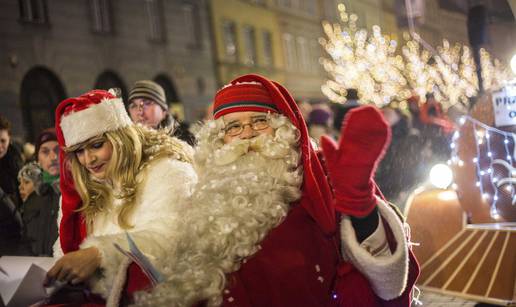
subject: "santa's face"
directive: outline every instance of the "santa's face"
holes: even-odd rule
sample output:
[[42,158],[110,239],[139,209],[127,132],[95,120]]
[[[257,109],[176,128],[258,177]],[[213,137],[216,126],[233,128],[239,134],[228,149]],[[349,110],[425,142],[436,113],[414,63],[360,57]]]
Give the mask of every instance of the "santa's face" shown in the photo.
[[223,117],[224,125],[224,143],[228,144],[237,139],[251,139],[263,134],[270,135],[274,135],[274,130],[270,125],[267,113],[247,111],[248,112],[236,112],[224,115]]
[[77,158],[80,164],[95,178],[101,180],[106,178],[106,171],[108,168],[113,152],[113,147],[110,141],[103,136],[90,139],[86,144],[75,152]]

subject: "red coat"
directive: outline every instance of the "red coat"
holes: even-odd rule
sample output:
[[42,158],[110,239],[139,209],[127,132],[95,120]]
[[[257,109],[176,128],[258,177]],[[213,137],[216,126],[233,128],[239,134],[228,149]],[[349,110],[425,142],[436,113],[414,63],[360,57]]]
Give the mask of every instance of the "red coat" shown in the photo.
[[411,299],[410,294],[419,271],[415,260],[411,254],[409,280],[404,294],[395,300],[385,302],[375,295],[367,280],[349,263],[341,261],[338,231],[331,235],[326,235],[302,206],[296,204],[291,209],[285,221],[271,231],[262,242],[260,251],[243,263],[240,269],[228,276],[227,288],[224,292],[224,299],[223,306],[237,306],[241,307],[254,306],[265,306],[269,307],[302,306],[312,307],[319,306],[410,306]]

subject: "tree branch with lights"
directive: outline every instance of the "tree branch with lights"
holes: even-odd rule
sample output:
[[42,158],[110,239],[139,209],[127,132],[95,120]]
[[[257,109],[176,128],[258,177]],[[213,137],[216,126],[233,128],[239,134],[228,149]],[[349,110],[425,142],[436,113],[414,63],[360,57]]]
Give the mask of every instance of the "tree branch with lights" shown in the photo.
[[[330,77],[321,87],[322,92],[333,102],[345,103],[346,89],[355,87],[359,92],[364,103],[373,103],[379,107],[385,106],[393,101],[403,101],[413,95],[417,95],[422,98],[428,93],[434,94],[435,98],[442,103],[444,109],[455,106],[466,111],[469,106],[469,99],[480,94],[475,64],[470,47],[457,43],[452,46],[446,39],[433,53],[423,48],[417,37],[411,38],[408,33],[404,35],[405,45],[398,51],[398,43],[387,35],[382,34],[380,26],[373,26],[371,32],[357,27],[358,16],[354,14],[347,14],[344,4],[338,6],[342,23],[323,22],[323,27],[326,37],[319,40],[330,58],[322,58],[321,63]],[[503,86],[505,80],[509,80],[509,71],[497,60],[493,60],[487,50],[481,49],[482,76],[486,90],[494,90]]]

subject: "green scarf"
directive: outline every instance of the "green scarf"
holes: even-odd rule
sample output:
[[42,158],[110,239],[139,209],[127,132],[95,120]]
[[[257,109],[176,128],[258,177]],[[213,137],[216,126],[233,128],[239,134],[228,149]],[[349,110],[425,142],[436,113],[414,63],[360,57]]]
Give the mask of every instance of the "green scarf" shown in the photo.
[[52,185],[56,182],[59,181],[59,174],[57,175],[52,175],[45,171],[43,171],[43,182],[48,184]]

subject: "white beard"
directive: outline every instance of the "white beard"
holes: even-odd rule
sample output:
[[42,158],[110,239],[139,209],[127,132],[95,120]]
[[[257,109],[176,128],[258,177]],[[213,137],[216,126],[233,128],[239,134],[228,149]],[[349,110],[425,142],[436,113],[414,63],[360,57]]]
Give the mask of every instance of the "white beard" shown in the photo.
[[[222,291],[225,286],[225,275],[238,270],[242,262],[259,250],[259,245],[269,231],[280,224],[287,215],[290,203],[300,198],[301,194],[302,172],[299,162],[298,137],[297,129],[282,116],[274,120],[279,126],[274,137],[263,135],[252,140],[241,140],[224,145],[202,137],[202,131],[196,158],[199,180],[189,205],[178,228],[180,239],[174,250],[170,252],[168,262],[161,270],[168,278],[167,282],[161,284],[150,293],[137,297],[137,303],[143,305],[189,306],[200,300],[207,300],[209,305],[218,306],[222,301]],[[211,135],[219,130],[207,125],[204,136]]]

